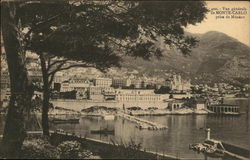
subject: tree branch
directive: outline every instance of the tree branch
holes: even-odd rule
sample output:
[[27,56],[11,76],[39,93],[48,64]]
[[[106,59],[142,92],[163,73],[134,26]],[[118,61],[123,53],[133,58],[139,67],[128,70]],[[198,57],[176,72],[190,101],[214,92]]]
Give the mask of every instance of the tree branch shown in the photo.
[[66,63],[62,63],[60,64],[59,64],[55,70],[49,73],[48,74],[50,78],[49,81],[49,85],[50,87],[52,83],[55,75],[56,73],[56,72],[60,71],[65,70],[76,67],[83,67],[87,68],[92,67],[96,67],[95,65],[85,64],[76,64],[65,67],[62,68],[62,66]]
[[49,88],[50,88],[54,79],[54,77],[56,73],[56,72],[52,74],[48,77],[50,77],[49,81],[48,85],[49,83]]
[[49,65],[47,69],[49,71],[53,66],[57,64],[61,65],[62,63],[65,64],[68,59],[63,59],[65,60],[58,60],[51,63]]
[[75,65],[66,66],[68,67],[61,68],[57,71],[60,71],[65,70],[76,67],[83,67],[87,68],[96,67],[95,65],[85,64],[73,64]]
[[95,65],[87,64],[75,64],[65,67],[62,68],[62,66],[66,63],[62,63],[58,65],[54,71],[52,71],[49,73],[47,74],[51,75],[59,71],[65,70],[76,67],[84,67],[88,68],[93,67],[97,67]]
[[48,74],[49,76],[53,74],[54,74],[60,70],[60,68],[66,63],[62,63],[58,65],[54,71],[48,72]]
[[41,21],[35,24],[35,26],[34,26],[28,31],[26,35],[29,35],[32,31],[40,29],[38,28],[40,27],[47,24],[48,23],[54,20],[62,15],[62,13],[61,13],[59,14],[58,14],[54,16],[47,19],[48,20]]
[[109,41],[110,41],[116,45],[122,48],[126,49],[130,49],[130,48],[121,44],[117,42],[111,38],[107,37]]

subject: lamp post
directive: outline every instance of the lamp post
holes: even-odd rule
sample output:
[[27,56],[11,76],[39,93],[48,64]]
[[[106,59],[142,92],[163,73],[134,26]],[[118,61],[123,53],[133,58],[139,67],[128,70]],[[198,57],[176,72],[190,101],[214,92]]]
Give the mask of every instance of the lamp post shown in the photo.
[[210,130],[211,132],[210,128],[207,128],[206,130],[206,134],[207,138],[205,139],[209,140],[210,138]]

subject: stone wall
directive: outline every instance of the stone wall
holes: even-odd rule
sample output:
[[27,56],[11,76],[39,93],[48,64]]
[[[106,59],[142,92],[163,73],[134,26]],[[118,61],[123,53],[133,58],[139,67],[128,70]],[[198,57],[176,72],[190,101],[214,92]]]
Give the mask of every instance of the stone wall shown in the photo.
[[52,133],[50,138],[51,142],[53,145],[57,145],[62,142],[65,141],[71,140],[80,142],[84,148],[86,148],[96,154],[105,159],[160,159],[171,160],[178,159],[175,157],[170,155],[157,153],[139,149],[134,149],[127,147],[123,145],[118,145],[114,143],[112,144],[98,140],[91,139],[87,138],[83,138],[75,135],[62,133]]
[[102,106],[119,108],[123,109],[123,106],[127,108],[136,106],[146,109],[150,107],[156,107],[160,109],[161,108],[165,108],[167,107],[167,103],[165,102],[139,102],[133,101],[127,102],[109,101],[110,102],[104,101],[98,101],[80,100],[70,100],[59,99],[50,101],[54,106],[62,107],[68,109],[72,109],[77,111],[81,111],[83,109],[88,108],[92,106]]

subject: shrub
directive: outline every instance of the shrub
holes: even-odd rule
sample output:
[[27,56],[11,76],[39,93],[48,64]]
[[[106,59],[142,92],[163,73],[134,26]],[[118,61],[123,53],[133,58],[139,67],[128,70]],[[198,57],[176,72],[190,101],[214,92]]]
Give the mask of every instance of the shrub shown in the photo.
[[59,158],[59,155],[57,150],[56,147],[52,146],[47,140],[39,138],[35,139],[33,139],[25,140],[22,147],[22,158],[33,159],[31,158],[38,159],[52,159]]
[[132,137],[127,147],[128,148],[135,150],[139,150],[142,149],[142,143],[141,142],[137,144],[133,139],[132,141]]
[[92,154],[91,152],[87,150],[83,150],[80,143],[76,141],[65,141],[63,142],[57,146],[60,156],[61,157],[59,158],[68,159],[85,158],[91,156]]

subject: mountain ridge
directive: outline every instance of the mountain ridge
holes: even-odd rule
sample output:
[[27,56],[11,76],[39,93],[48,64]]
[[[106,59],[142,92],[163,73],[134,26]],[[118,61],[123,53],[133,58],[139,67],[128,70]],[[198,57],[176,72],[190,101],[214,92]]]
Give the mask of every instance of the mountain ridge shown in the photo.
[[173,50],[166,52],[163,57],[159,60],[153,58],[148,62],[139,58],[135,59],[131,57],[126,57],[122,66],[129,69],[133,70],[138,70],[139,74],[146,74],[150,76],[160,76],[164,77],[166,72],[175,73],[179,73],[187,77],[191,78],[193,82],[205,82],[206,84],[205,78],[210,77],[207,83],[212,83],[218,81],[218,80],[231,82],[234,83],[241,83],[234,79],[250,79],[250,47],[241,42],[236,39],[231,37],[224,33],[215,31],[210,31],[203,34],[195,34],[186,32],[186,35],[190,35],[196,37],[199,42],[196,47],[192,49],[190,56],[185,56]]

